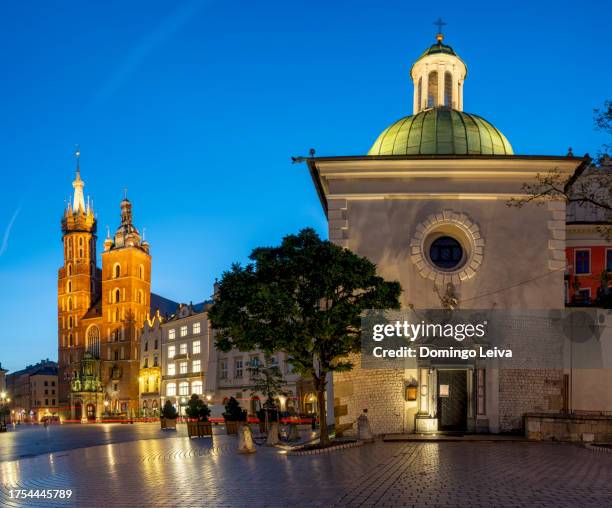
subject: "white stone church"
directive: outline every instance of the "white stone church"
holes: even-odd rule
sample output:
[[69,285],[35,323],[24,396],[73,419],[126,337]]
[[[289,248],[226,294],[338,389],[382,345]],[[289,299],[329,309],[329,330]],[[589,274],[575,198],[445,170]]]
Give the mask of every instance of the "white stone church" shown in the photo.
[[[402,308],[441,308],[441,297],[451,283],[460,309],[552,309],[564,307],[564,290],[566,214],[564,201],[548,201],[541,206],[530,204],[520,208],[506,206],[509,199],[523,195],[522,184],[554,168],[567,178],[586,160],[572,156],[516,155],[509,140],[492,124],[480,116],[464,111],[463,90],[467,74],[466,64],[438,33],[437,41],[418,58],[409,72],[414,86],[413,114],[397,120],[381,132],[366,155],[308,158],[309,170],[328,220],[330,240],[374,261],[382,277],[402,283]],[[517,370],[483,369],[431,363],[415,369],[362,369],[356,354],[354,371],[333,376],[333,404],[336,425],[352,423],[366,407],[375,434],[429,431],[504,432],[521,430],[523,413],[534,411],[560,411],[567,402],[563,370]]]

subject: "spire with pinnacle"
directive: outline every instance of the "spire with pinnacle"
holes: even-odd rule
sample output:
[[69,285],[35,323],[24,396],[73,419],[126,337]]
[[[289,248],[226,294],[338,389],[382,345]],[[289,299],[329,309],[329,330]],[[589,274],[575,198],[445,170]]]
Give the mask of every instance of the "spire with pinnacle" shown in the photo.
[[74,154],[76,159],[76,177],[72,184],[74,189],[74,193],[72,209],[74,213],[82,212],[86,212],[85,202],[83,190],[85,184],[81,178],[80,173],[80,150],[77,144],[76,149]]

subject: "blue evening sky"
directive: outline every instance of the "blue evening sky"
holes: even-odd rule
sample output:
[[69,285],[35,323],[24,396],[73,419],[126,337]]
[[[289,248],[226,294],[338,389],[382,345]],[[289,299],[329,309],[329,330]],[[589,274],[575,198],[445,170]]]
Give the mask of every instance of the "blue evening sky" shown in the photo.
[[326,222],[305,166],[290,164],[290,155],[306,154],[313,146],[319,155],[364,155],[380,131],[393,121],[412,112],[412,87],[408,75],[411,64],[435,38],[434,20],[440,15],[448,22],[446,39],[467,63],[469,70],[465,85],[464,110],[480,114],[503,131],[519,154],[565,154],[569,145],[577,155],[595,151],[604,139],[592,129],[592,109],[611,97],[612,68],[610,64],[609,5],[606,1],[427,2],[393,1],[157,1],[41,1],[1,3],[0,9],[0,254],[0,363],[12,371],[45,357],[56,359],[56,276],[62,261],[60,218],[74,176],[73,145],[80,142],[82,175],[98,216],[100,249],[107,225],[116,229],[124,186],[129,188],[137,227],[145,227],[153,258],[153,291],[178,301],[200,301],[210,296],[213,281],[234,261],[243,261],[254,246],[277,243],[283,235],[311,225],[325,236]]

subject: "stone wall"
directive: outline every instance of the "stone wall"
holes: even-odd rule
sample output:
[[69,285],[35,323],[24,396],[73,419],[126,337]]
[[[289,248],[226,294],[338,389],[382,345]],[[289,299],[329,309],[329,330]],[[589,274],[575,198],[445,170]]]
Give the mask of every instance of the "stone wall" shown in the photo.
[[612,416],[598,415],[582,415],[578,414],[566,415],[528,414],[525,417],[525,434],[528,439],[533,440],[545,440],[568,441],[576,442],[581,441],[612,442]]
[[556,370],[547,370],[501,369],[499,375],[499,419],[501,432],[523,431],[523,415],[528,412],[556,412],[561,410],[563,406],[563,372]]
[[410,403],[405,402],[404,395],[405,371],[388,369],[361,369],[360,364],[360,354],[354,354],[349,357],[355,366],[350,372],[334,373],[333,379],[335,424],[341,428],[346,424],[354,423],[352,430],[356,430],[356,419],[364,409],[368,409],[368,417],[374,434],[412,432],[414,419],[416,412],[416,402]]

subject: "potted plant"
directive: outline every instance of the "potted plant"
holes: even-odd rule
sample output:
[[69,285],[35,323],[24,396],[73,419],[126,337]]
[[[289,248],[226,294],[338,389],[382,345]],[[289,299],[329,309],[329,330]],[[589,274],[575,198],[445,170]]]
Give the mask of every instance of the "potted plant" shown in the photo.
[[176,430],[176,426],[177,412],[170,400],[166,400],[166,401],[162,409],[161,416],[160,420],[162,429],[172,429]]
[[206,404],[201,400],[197,394],[193,394],[187,404],[186,413],[189,419],[187,423],[188,433],[188,437],[197,437],[212,436],[212,425],[207,418],[210,416],[210,410]]
[[229,401],[225,406],[225,411],[223,415],[225,421],[227,434],[230,435],[237,435],[239,423],[246,422],[247,420],[247,412],[241,408],[239,402],[234,397],[230,397]]

